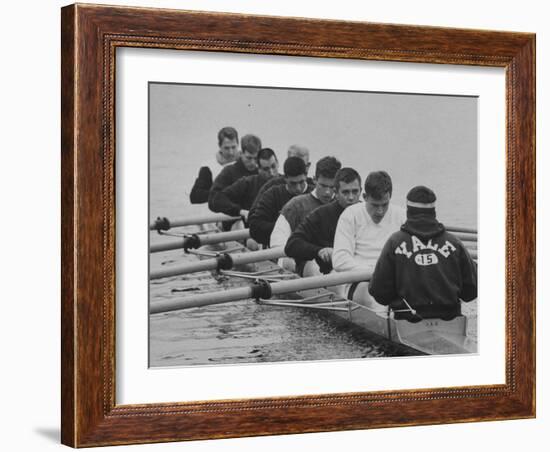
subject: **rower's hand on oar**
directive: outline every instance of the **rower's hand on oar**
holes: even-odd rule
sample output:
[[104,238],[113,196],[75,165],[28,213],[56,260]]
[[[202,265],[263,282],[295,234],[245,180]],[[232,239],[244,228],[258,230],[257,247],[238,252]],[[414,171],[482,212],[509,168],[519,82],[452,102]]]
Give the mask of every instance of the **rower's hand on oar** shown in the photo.
[[321,248],[323,249],[319,250],[318,255],[321,260],[327,263],[330,263],[332,258],[333,248],[326,247],[328,248]]
[[239,214],[245,223],[249,222],[248,221],[248,219],[249,211],[247,210],[241,209],[243,210],[240,210]]

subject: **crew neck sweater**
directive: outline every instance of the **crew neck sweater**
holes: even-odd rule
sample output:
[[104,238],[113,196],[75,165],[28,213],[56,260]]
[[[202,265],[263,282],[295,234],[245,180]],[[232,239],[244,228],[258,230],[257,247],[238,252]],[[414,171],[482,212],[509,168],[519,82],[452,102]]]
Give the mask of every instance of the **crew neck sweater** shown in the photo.
[[[295,196],[287,191],[286,184],[279,184],[273,186],[264,193],[251,213],[249,217],[249,222],[250,236],[255,240],[265,246],[269,246],[271,234],[278,217],[283,207],[288,201]],[[306,188],[306,192],[310,192],[312,188],[309,184]]]
[[[251,211],[253,211],[261,198],[265,192],[274,186],[286,184],[285,175],[280,175],[272,178],[267,181],[260,189],[257,194],[255,199],[252,204]],[[314,187],[315,183],[313,179],[307,176],[307,182],[308,186]]]
[[329,273],[332,269],[332,264],[319,259],[318,252],[324,248],[332,248],[334,244],[334,238],[338,221],[340,216],[344,210],[336,200],[330,203],[317,208],[308,214],[292,233],[285,246],[285,254],[289,257],[294,258],[297,264],[297,268],[301,267],[301,263],[311,260],[316,260],[322,273]]
[[210,191],[208,202],[210,210],[213,210],[213,200],[215,195],[222,190],[232,184],[240,178],[257,174],[257,169],[250,171],[245,167],[240,157],[236,162],[223,168],[219,175],[215,179]]
[[269,179],[266,176],[259,174],[242,177],[222,190],[214,193],[210,204],[212,212],[221,212],[231,216],[238,216],[241,210],[250,210],[253,202],[259,190]]
[[333,258],[332,259],[334,270],[339,271],[361,270],[372,272],[383,247],[390,236],[399,229],[406,220],[405,210],[391,203],[385,215],[379,223],[375,223],[367,212],[365,203],[359,203],[347,208],[340,216],[335,233]]
[[296,196],[291,199],[284,205],[279,216],[276,221],[271,235],[270,242],[271,246],[285,246],[290,235],[305,218],[310,213],[317,208],[323,205],[321,201],[316,196],[314,190],[312,192]]
[[294,231],[307,215],[317,208],[324,204],[315,196],[313,191],[305,194],[296,196],[284,205],[281,211],[281,215],[283,215],[287,221],[292,231]]

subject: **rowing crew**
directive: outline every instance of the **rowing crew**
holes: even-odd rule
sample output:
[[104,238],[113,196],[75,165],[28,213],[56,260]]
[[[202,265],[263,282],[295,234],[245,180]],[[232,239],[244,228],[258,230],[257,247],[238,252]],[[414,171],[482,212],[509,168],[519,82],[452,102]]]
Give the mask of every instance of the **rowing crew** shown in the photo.
[[[370,172],[364,184],[364,203],[359,202],[362,188],[360,175],[353,168],[343,168],[335,157],[325,157],[317,162],[314,181],[308,179],[309,153],[304,147],[292,146],[284,165],[284,176],[278,176],[278,159],[272,149],[261,147],[261,141],[251,134],[242,138],[242,151],[235,162],[224,167],[213,183],[208,196],[208,204],[212,210],[243,218],[243,223],[225,226],[236,228],[248,225],[252,239],[250,246],[284,246],[286,257],[279,264],[305,277],[335,271],[363,270],[373,273],[372,281],[331,288],[344,296],[371,309],[383,311],[389,306],[402,318],[413,321],[432,317],[450,319],[461,314],[460,300],[467,302],[477,298],[477,266],[460,240],[435,219],[435,193],[427,187],[416,186],[407,194],[407,211],[390,203],[393,189],[390,176],[384,171]],[[219,153],[228,142],[221,140]],[[236,147],[239,138],[235,136],[233,143]]]

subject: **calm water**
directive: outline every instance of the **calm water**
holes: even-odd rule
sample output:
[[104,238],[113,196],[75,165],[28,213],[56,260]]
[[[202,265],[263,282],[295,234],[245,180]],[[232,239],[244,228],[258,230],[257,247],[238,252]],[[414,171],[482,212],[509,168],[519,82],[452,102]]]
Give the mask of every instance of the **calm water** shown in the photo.
[[[312,172],[316,161],[326,155],[335,155],[346,166],[354,166],[364,178],[372,170],[384,169],[392,176],[394,187],[393,203],[404,205],[405,194],[413,185],[426,184],[436,192],[438,218],[446,224],[473,227],[477,225],[477,103],[475,98],[457,97],[258,89],[155,84],[151,87],[150,132],[150,217],[163,216],[174,218],[204,212],[206,207],[189,205],[188,194],[201,162],[211,159],[217,148],[216,132],[223,126],[232,125],[242,134],[255,133],[261,138],[264,146],[272,147],[283,161],[289,145],[296,143],[309,146],[312,156]],[[266,307],[246,301],[152,316],[150,322],[150,366],[161,366],[339,359],[397,355],[404,352],[375,341],[363,332],[329,321],[322,315],[295,309]],[[222,289],[233,283],[215,281],[208,272],[153,282],[150,287],[151,304],[161,299],[181,297],[193,292]],[[151,255],[151,269],[172,265],[194,258],[179,250]],[[470,303],[465,310],[471,318],[471,331],[475,333],[476,307]],[[150,233],[151,244],[167,239]]]

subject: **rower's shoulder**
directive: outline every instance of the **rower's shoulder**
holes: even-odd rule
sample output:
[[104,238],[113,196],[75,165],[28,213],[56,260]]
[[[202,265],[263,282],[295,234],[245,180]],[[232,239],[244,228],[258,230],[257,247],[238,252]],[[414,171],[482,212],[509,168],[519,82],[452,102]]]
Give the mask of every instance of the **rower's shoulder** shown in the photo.
[[445,229],[439,236],[440,241],[444,242],[446,241],[450,242],[455,246],[463,248],[465,248],[465,247],[462,241],[458,236],[451,232]]
[[305,203],[307,203],[312,196],[310,193],[306,193],[292,197],[285,205],[284,208],[287,209],[292,208],[296,208],[304,204]]
[[351,217],[361,216],[362,215],[366,213],[366,210],[364,205],[361,201],[357,203],[347,207],[342,213],[342,216]]
[[260,175],[256,174],[251,174],[253,175],[246,175],[238,179],[236,182],[240,182],[244,184],[252,184],[257,183],[258,180],[260,180]]
[[323,204],[318,207],[311,212],[311,214],[313,214],[320,215],[330,213],[328,214],[333,214],[339,216],[346,209],[344,209],[339,205],[338,201],[332,201],[332,202],[325,204]]
[[280,184],[275,184],[268,188],[263,191],[262,193],[258,194],[258,204],[272,203],[274,199],[279,199],[286,189],[284,185]]
[[273,184],[273,185],[267,188],[264,193],[266,194],[271,193],[271,194],[278,193],[282,193],[286,192],[286,188],[285,184]]
[[366,212],[366,210],[363,203],[356,203],[356,204],[349,206],[340,213],[337,224],[348,225],[345,227],[350,227],[355,228],[357,224],[364,223]]
[[326,225],[334,223],[335,226],[344,210],[339,204],[338,201],[335,201],[330,203],[321,205],[315,208],[306,215],[305,219],[314,223],[322,223]]
[[249,186],[254,183],[254,176],[246,176],[238,178],[229,185],[223,189],[225,191],[244,190],[248,189]]
[[228,164],[227,164],[222,167],[221,168],[219,164],[217,164],[220,170],[219,174],[225,174],[233,172],[235,169],[235,162],[233,162]]
[[262,185],[261,190],[264,192],[272,188],[272,187],[284,184],[285,180],[284,181],[284,176],[279,175],[272,178],[268,180]]
[[411,234],[405,231],[400,228],[392,233],[391,234],[388,239],[388,242],[394,242],[398,241],[407,240],[408,238],[409,242],[411,238]]

